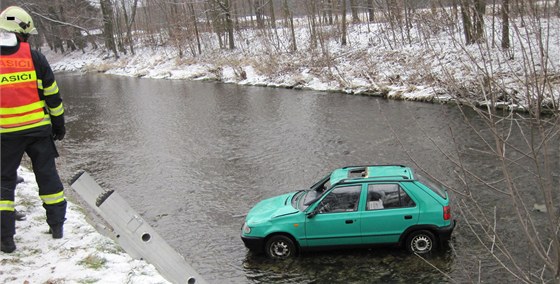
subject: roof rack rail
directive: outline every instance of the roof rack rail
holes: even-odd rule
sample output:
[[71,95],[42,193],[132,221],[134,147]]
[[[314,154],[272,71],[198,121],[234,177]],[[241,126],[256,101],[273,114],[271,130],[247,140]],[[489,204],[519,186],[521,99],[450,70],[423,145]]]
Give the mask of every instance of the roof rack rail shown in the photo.
[[407,180],[411,179],[407,176],[405,175],[396,175],[392,176],[377,176],[365,178],[366,179],[385,179],[389,180],[389,179],[397,177],[402,178],[406,180]]
[[[403,178],[402,180],[393,178],[390,177],[398,177],[396,176],[389,176],[387,177],[382,177],[366,178],[365,181],[366,183],[369,179],[370,182],[394,182],[398,181],[403,182],[412,182],[416,180],[414,179],[409,179],[408,177],[404,176],[397,176]],[[336,183],[331,186],[333,186],[337,184],[352,183],[360,183],[364,182],[364,179],[356,178],[345,178],[347,179],[342,179]]]
[[400,164],[371,164],[369,165],[362,165],[348,166],[341,168],[344,169],[353,168],[357,168],[364,167],[362,168],[371,167],[390,166],[394,166],[406,168],[407,166]]

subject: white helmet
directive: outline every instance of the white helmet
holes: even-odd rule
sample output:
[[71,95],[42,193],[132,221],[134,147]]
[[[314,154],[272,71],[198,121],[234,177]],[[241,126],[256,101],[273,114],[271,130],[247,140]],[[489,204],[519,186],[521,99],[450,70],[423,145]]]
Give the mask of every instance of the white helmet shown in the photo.
[[19,7],[15,6],[10,6],[0,13],[0,29],[9,32],[27,35],[32,34],[37,34],[37,31],[35,27],[32,19],[30,15],[26,11]]

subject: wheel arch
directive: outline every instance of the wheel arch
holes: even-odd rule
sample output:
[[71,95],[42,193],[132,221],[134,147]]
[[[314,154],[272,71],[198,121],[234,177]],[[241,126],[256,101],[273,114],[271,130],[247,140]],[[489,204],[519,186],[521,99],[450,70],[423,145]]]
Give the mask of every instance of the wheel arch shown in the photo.
[[295,237],[291,234],[286,232],[275,232],[268,234],[264,239],[263,244],[263,248],[262,246],[263,251],[265,251],[267,242],[272,238],[272,237],[281,235],[290,238],[294,244],[296,249],[296,253],[299,253],[301,250],[300,244],[299,243]]
[[439,243],[439,235],[437,232],[437,226],[431,225],[415,225],[406,229],[401,235],[399,239],[399,245],[404,247],[406,245],[405,243],[411,233],[421,230],[425,230],[430,232],[434,235],[435,239],[435,243]]

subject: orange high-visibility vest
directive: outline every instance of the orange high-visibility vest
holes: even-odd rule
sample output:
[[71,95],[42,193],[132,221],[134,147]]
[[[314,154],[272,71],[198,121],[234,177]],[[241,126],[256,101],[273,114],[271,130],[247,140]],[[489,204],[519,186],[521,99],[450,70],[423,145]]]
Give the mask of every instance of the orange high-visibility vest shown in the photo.
[[0,133],[14,132],[42,126],[50,124],[50,116],[45,110],[46,105],[39,95],[37,75],[33,63],[29,44],[22,42],[18,51],[10,55],[2,55],[0,58]]

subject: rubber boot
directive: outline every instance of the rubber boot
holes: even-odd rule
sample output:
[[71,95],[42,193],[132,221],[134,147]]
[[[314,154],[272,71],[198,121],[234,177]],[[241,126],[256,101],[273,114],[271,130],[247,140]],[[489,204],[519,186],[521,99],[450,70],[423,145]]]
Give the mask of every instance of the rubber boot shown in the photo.
[[26,216],[25,214],[21,212],[16,209],[14,209],[14,216],[16,221],[21,221],[26,220]]
[[3,252],[7,253],[11,253],[16,250],[16,246],[13,237],[2,237],[0,241],[0,250]]

